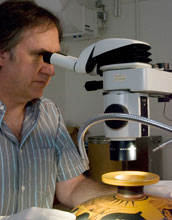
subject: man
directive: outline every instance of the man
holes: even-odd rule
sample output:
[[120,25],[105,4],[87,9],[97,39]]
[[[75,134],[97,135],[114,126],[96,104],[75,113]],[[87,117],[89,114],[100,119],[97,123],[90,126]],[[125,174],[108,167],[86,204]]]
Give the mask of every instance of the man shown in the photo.
[[68,217],[62,217],[58,211],[45,209],[41,212],[39,208],[29,208],[31,207],[52,208],[54,193],[56,192],[57,199],[66,206],[72,207],[90,198],[107,193],[107,187],[94,182],[86,178],[82,174],[85,169],[64,124],[62,116],[59,109],[49,100],[42,98],[43,91],[46,86],[54,74],[54,67],[48,64],[43,61],[43,53],[47,51],[52,52],[59,52],[62,34],[59,20],[53,15],[44,9],[39,7],[30,1],[19,1],[11,0],[5,2],[0,5],[0,128],[0,198],[0,216],[12,216],[7,219],[44,219],[48,220],[57,218],[62,219]]
[[60,24],[58,19],[48,11],[36,5],[31,1],[8,0],[0,5],[0,215],[0,219],[19,220],[44,220],[75,219],[74,214],[51,209],[53,204],[54,194],[61,203],[71,208],[84,201],[103,194],[111,193],[115,189],[100,184],[86,178],[82,174],[85,170],[75,147],[65,127],[62,116],[59,109],[49,100],[42,97],[43,91],[54,74],[54,67],[44,62],[43,57],[44,52],[60,52],[60,42],[62,35]]

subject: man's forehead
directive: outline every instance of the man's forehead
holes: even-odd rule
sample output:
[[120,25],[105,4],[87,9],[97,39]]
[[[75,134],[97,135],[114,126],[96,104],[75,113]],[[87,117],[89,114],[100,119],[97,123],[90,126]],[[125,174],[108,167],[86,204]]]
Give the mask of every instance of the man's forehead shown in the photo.
[[23,35],[24,38],[31,37],[34,35],[38,36],[45,35],[47,33],[51,32],[53,29],[54,35],[55,33],[58,37],[57,39],[59,39],[59,36],[58,30],[56,26],[54,25],[49,27],[41,25],[42,26],[33,27],[35,28],[30,28],[25,30],[22,35]]
[[27,46],[31,46],[34,49],[32,50],[52,51],[58,52],[60,49],[59,37],[57,28],[55,26],[48,29],[46,29],[42,27],[38,27],[30,29],[27,29],[23,34],[20,42],[21,44],[26,42],[30,44]]

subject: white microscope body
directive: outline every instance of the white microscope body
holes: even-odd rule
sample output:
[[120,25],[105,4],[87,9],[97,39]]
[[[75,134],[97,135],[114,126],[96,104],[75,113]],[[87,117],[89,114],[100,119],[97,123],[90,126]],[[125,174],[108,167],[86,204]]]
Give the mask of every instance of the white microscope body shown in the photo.
[[[44,61],[78,73],[86,73],[92,75],[98,74],[103,78],[102,87],[104,91],[104,113],[124,113],[133,114],[149,118],[149,97],[160,97],[164,98],[170,96],[172,93],[172,73],[164,70],[152,68],[149,50],[151,47],[147,43],[135,40],[114,38],[99,41],[83,50],[78,58],[56,53],[45,53],[43,57]],[[149,136],[149,126],[138,123],[122,121],[111,121],[105,122],[105,136],[111,139],[112,147],[112,151],[116,150],[114,155],[118,155],[119,151],[124,152],[123,156],[118,156],[118,160],[132,160],[136,159],[136,153],[133,153],[129,156],[128,152],[132,151],[136,152],[135,141],[137,137]],[[117,159],[112,156],[112,159],[116,160]]]

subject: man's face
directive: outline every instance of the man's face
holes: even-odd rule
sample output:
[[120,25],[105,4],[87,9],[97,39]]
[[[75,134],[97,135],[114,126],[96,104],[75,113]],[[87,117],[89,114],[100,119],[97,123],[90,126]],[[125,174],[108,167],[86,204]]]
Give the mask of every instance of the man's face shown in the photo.
[[22,102],[26,102],[39,97],[43,95],[43,90],[46,86],[51,78],[54,74],[54,67],[50,64],[48,64],[43,61],[42,52],[48,51],[51,52],[59,52],[60,48],[57,28],[53,27],[45,31],[42,27],[38,27],[33,29],[27,30],[24,34],[22,39],[18,45],[14,49],[14,59],[10,59],[9,51],[5,53],[3,62],[1,62],[0,79],[0,89],[4,89],[2,90],[7,92],[4,93],[9,96],[14,98],[14,99]]

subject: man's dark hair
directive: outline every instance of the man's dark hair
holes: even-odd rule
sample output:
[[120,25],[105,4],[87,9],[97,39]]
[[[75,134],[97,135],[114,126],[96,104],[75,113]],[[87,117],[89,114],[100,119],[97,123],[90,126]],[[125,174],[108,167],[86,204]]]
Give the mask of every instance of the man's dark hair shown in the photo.
[[0,50],[6,51],[10,51],[11,50],[19,43],[21,39],[23,34],[26,30],[41,26],[47,28],[44,30],[46,30],[52,27],[53,25],[57,27],[59,35],[59,41],[61,41],[62,37],[62,30],[61,25],[59,20],[55,15],[43,8],[37,5],[37,4],[30,0],[8,0],[0,4]]

